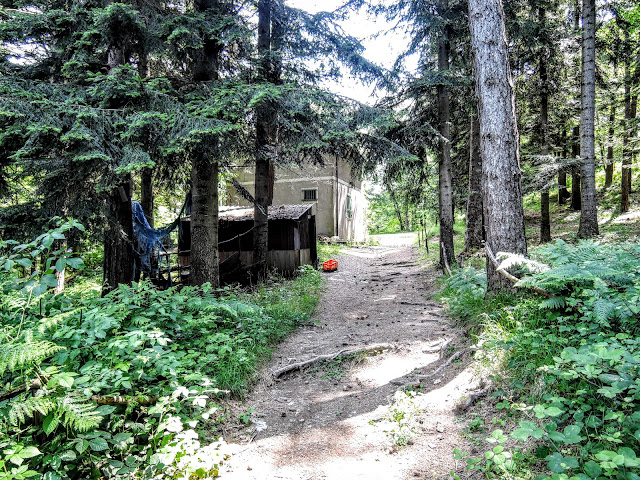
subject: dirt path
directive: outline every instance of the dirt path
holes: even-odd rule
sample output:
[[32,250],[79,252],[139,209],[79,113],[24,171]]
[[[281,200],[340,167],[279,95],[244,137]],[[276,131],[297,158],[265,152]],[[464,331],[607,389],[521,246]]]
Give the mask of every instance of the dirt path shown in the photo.
[[[339,258],[338,272],[326,273],[328,286],[315,316],[315,325],[303,327],[280,346],[263,373],[262,380],[236,413],[253,407],[251,425],[232,447],[232,457],[220,471],[222,479],[271,479],[306,480],[447,478],[454,467],[452,450],[465,442],[459,435],[461,427],[453,412],[456,401],[478,385],[470,371],[463,366],[470,361],[466,353],[433,376],[435,371],[464,346],[461,332],[449,325],[440,305],[431,299],[437,273],[418,264],[414,247],[381,246],[349,250]],[[359,347],[379,343],[391,344],[392,348],[354,360],[329,362],[273,380],[271,373],[280,367],[351,347]],[[426,375],[419,393],[407,395],[399,388],[411,382],[418,384],[418,375]]]

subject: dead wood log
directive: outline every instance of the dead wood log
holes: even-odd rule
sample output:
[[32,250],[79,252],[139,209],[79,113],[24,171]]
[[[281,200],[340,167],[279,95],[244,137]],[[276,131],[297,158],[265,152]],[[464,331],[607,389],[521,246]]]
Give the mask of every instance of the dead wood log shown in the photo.
[[154,405],[157,401],[159,396],[148,396],[144,395],[130,396],[107,396],[95,395],[90,398],[99,405],[110,405],[114,406],[121,405],[128,405],[134,403],[143,406]]
[[298,370],[320,362],[334,359],[340,356],[345,356],[360,353],[367,353],[381,351],[396,348],[391,344],[375,344],[367,346],[355,348],[347,348],[331,354],[320,355],[311,359],[304,361],[288,365],[271,372],[272,378],[278,378],[283,375],[292,371]]
[[40,379],[32,379],[31,381],[22,385],[8,390],[4,392],[0,393],[0,402],[14,397],[21,393],[41,388],[42,385]]

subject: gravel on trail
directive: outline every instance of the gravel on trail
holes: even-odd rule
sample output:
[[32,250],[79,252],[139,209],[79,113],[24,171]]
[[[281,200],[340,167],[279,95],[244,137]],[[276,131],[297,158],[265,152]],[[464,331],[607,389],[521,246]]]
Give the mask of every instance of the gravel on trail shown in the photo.
[[[280,345],[261,373],[261,379],[245,400],[234,406],[236,415],[252,409],[250,425],[236,434],[229,444],[231,456],[220,469],[220,479],[350,480],[355,479],[446,479],[452,470],[461,471],[453,459],[453,448],[467,448],[454,412],[456,404],[478,386],[478,381],[471,368],[463,332],[452,326],[439,303],[432,298],[439,273],[431,266],[421,265],[415,247],[386,245],[376,247],[348,248],[338,259],[338,271],[324,274],[328,283],[311,325],[303,326]],[[274,378],[271,373],[284,366],[348,349],[389,343],[386,349],[344,359],[340,357]],[[402,388],[410,385],[421,387],[408,394]],[[457,353],[456,361],[446,362]]]

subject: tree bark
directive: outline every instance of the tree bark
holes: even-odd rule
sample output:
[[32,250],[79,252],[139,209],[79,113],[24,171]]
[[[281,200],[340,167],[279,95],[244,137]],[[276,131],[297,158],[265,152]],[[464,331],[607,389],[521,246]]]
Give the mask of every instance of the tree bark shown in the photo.
[[208,282],[216,289],[219,285],[218,219],[218,163],[205,155],[192,158],[191,181],[192,204],[190,225],[191,231],[191,251],[190,256],[191,260],[190,283],[194,285],[201,285]]
[[611,102],[609,120],[608,141],[605,171],[605,188],[610,187],[613,181],[614,161],[614,145],[615,123],[615,114],[616,110],[615,99],[612,95]]
[[629,144],[632,131],[632,125],[635,115],[632,111],[631,79],[630,66],[629,38],[626,38],[627,52],[625,56],[624,77],[624,118],[622,158],[621,185],[621,213],[629,212],[630,204],[631,178],[632,149]]
[[154,198],[152,174],[152,168],[144,168],[141,172],[141,205],[144,213],[150,226],[154,228]]
[[[453,190],[451,172],[451,159],[449,90],[447,85],[440,83],[437,87],[439,127],[440,134],[439,185],[440,242],[445,247],[440,249],[440,265],[444,268],[445,262],[441,255],[446,255],[446,263],[452,265],[454,258],[453,225]],[[439,0],[437,6],[439,15],[444,23],[438,39],[438,70],[443,74],[449,71],[449,28],[446,24],[446,19],[448,7],[448,0]]]
[[[565,204],[566,200],[571,196],[567,189],[567,175],[565,170],[561,170],[558,175],[558,196],[557,200],[559,205]],[[566,128],[563,127],[562,134],[562,144],[563,146],[562,155],[565,160],[568,156],[568,146],[567,133]]]
[[[541,131],[540,146],[541,154],[544,158],[549,155],[548,114],[548,99],[549,95],[548,88],[548,80],[546,50],[542,49],[539,60],[541,89],[540,103],[540,125]],[[540,244],[551,241],[550,224],[550,201],[549,190],[545,189],[541,194],[541,212],[540,235]],[[544,8],[539,8],[539,17],[542,28],[545,28],[546,18],[546,12]]]
[[[103,278],[102,297],[116,288],[121,283],[130,283],[133,279],[133,229],[131,199],[131,175],[126,175],[123,179],[119,180],[119,184],[111,189],[107,196],[108,211],[107,216],[107,226],[104,233],[103,250]],[[125,64],[127,60],[124,49],[114,45],[108,50],[107,59],[110,75],[113,75],[118,67]]]
[[[575,166],[572,167],[571,182],[571,208],[576,211],[581,209],[581,185],[579,167]],[[573,132],[572,155],[574,159],[580,157],[579,131],[579,127],[574,127]]]
[[[273,117],[270,101],[258,106],[256,113],[256,148],[257,152],[255,172],[254,209],[253,258],[253,272],[259,279],[265,277],[267,272],[268,238],[269,173],[271,166],[269,155],[270,140],[271,134],[270,130]],[[271,0],[258,0],[258,53],[261,57],[259,66],[260,80],[266,81],[269,75],[270,63],[271,31]]]
[[[191,154],[191,192],[192,196],[191,221],[190,284],[195,285],[209,283],[215,288],[219,287],[218,215],[218,163],[215,157],[217,150],[210,147],[208,152],[204,144],[201,149]],[[222,50],[222,44],[216,38],[210,38],[205,41],[201,49],[194,52],[191,75],[194,82],[204,82],[218,79],[218,67],[219,57]],[[218,0],[194,0],[194,7],[196,12],[204,14],[212,10],[215,14],[220,7]]]
[[578,234],[579,238],[591,238],[599,233],[597,217],[597,207],[595,173],[595,129],[594,125],[595,117],[595,25],[596,13],[595,0],[583,0],[582,17],[583,21],[582,44],[582,80],[581,113],[581,210]]
[[[519,150],[515,103],[504,21],[504,13],[501,0],[469,0],[470,30],[480,127],[480,146],[482,159],[483,181],[482,185],[486,240],[492,250],[523,254],[527,251],[520,179]],[[491,262],[487,262],[487,287],[489,291],[497,291],[505,288],[510,289],[512,285],[498,273]]]
[[133,250],[132,246],[133,232],[131,198],[131,182],[129,176],[116,187],[110,190],[108,198],[109,211],[107,215],[107,225],[104,235],[103,281],[102,296],[106,295],[122,283],[131,283],[133,275]]
[[466,219],[465,242],[465,251],[473,250],[481,248],[484,237],[483,208],[482,201],[482,164],[480,152],[479,124],[477,114],[471,116],[470,129],[470,150],[469,173],[469,195],[467,204]]

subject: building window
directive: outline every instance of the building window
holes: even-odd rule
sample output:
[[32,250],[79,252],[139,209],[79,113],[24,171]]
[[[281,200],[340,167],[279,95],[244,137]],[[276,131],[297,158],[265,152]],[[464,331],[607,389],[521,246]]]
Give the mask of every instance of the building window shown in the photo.
[[352,211],[351,196],[347,194],[346,201],[347,218],[352,218]]
[[316,201],[317,199],[317,189],[302,189],[302,200],[305,201]]

